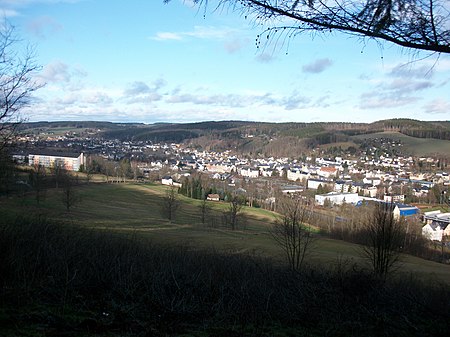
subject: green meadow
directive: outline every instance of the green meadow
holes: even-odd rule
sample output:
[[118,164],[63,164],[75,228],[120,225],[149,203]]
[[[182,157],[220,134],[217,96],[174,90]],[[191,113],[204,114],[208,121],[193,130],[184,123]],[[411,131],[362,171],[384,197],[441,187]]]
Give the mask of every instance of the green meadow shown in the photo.
[[[123,183],[117,184],[91,183],[78,186],[77,191],[81,201],[74,206],[70,211],[66,210],[62,202],[61,191],[51,189],[47,191],[45,199],[37,203],[33,193],[20,197],[13,197],[1,200],[1,209],[10,215],[35,215],[92,230],[138,235],[156,242],[173,245],[185,245],[201,248],[213,248],[218,250],[255,253],[284,262],[282,253],[271,237],[269,231],[271,225],[277,216],[275,213],[261,209],[243,207],[244,225],[233,231],[222,224],[222,214],[229,208],[226,202],[208,202],[209,210],[204,225],[201,220],[200,201],[178,195],[181,205],[174,220],[170,222],[162,216],[161,209],[166,190],[165,186],[154,184],[143,184]],[[320,264],[325,267],[334,265],[337,261],[362,264],[358,245],[327,238],[317,233],[317,239],[309,257],[309,263]],[[450,282],[450,266],[429,261],[410,256],[404,256],[400,269],[400,273],[412,273]]]
[[446,140],[430,139],[422,138],[418,138],[405,135],[398,132],[378,132],[380,133],[367,134],[355,136],[350,137],[353,139],[366,139],[379,138],[383,137],[386,138],[390,138],[394,140],[400,140],[403,146],[405,153],[416,156],[424,156],[436,154],[441,154],[450,153],[450,141]]

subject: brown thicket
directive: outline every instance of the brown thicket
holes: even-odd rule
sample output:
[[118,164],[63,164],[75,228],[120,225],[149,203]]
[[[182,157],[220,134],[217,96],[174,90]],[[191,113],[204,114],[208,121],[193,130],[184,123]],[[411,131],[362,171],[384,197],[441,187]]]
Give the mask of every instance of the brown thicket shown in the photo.
[[450,292],[447,285],[440,285],[429,280],[425,284],[408,276],[383,283],[346,260],[339,260],[328,266],[307,267],[295,273],[261,257],[234,252],[224,253],[184,246],[167,246],[155,245],[143,237],[76,228],[62,223],[52,223],[42,218],[11,218],[1,213],[0,224],[0,335],[21,335],[25,331],[38,331],[43,335],[94,335],[98,336],[183,335],[273,336],[280,333],[280,327],[291,330],[294,335],[364,336],[438,336],[449,329]]

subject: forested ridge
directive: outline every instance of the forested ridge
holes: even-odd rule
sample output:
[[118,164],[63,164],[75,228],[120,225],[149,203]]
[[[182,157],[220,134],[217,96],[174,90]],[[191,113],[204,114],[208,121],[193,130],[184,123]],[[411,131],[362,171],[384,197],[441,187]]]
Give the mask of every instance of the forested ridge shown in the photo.
[[121,123],[82,121],[74,122],[50,122],[24,123],[21,127],[22,133],[49,131],[53,129],[75,129],[78,135],[101,138],[107,140],[157,142],[167,142],[182,143],[194,147],[214,151],[232,150],[239,153],[252,155],[259,154],[270,156],[290,156],[306,152],[318,146],[355,147],[353,137],[364,135],[370,136],[384,132],[391,133],[396,133],[420,139],[450,140],[450,121],[422,121],[410,119],[389,119],[370,123],[330,122],[302,123],[271,123],[244,121],[210,121],[191,123],[157,123],[153,124],[133,123]]

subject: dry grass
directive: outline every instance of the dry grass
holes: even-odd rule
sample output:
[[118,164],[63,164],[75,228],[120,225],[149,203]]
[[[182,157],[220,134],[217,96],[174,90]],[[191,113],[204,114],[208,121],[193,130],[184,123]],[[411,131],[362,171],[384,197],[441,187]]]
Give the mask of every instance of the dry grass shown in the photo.
[[[82,201],[68,213],[59,199],[59,192],[55,190],[48,190],[46,199],[38,206],[31,194],[24,198],[0,199],[0,207],[9,213],[22,214],[39,214],[55,221],[68,222],[80,227],[129,235],[135,233],[156,242],[173,245],[186,244],[200,248],[212,248],[224,251],[231,250],[253,252],[284,262],[284,257],[278,246],[276,246],[268,233],[269,226],[275,217],[274,213],[259,209],[245,207],[244,212],[247,219],[246,227],[233,231],[222,225],[221,216],[229,205],[222,202],[210,202],[211,212],[205,225],[201,224],[200,201],[180,196],[182,206],[173,222],[169,222],[160,215],[161,199],[165,192],[166,187],[152,184],[91,184],[78,187]],[[342,241],[319,236],[309,262],[327,267],[335,264],[338,259],[345,259],[363,265],[358,245]],[[437,263],[405,255],[399,272],[406,274],[413,273],[425,279],[437,279],[450,283],[450,266]]]

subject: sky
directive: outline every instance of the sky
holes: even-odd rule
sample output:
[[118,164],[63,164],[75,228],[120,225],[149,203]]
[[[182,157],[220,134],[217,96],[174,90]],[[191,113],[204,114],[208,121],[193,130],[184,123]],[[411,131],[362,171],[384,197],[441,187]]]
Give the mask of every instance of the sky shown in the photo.
[[0,11],[21,39],[21,51],[26,43],[34,47],[35,62],[42,67],[36,75],[36,82],[44,86],[36,91],[30,106],[22,111],[28,121],[47,121],[76,120],[153,123],[158,122],[193,122],[219,120],[240,120],[272,122],[369,122],[392,118],[409,118],[423,120],[450,120],[450,55],[432,55],[400,48],[394,45],[337,33],[322,35],[280,36],[267,40],[263,34],[259,45],[255,42],[266,27],[230,8],[215,9],[213,0],[206,9],[193,6],[191,1],[172,0],[168,5],[159,0],[0,0]]

